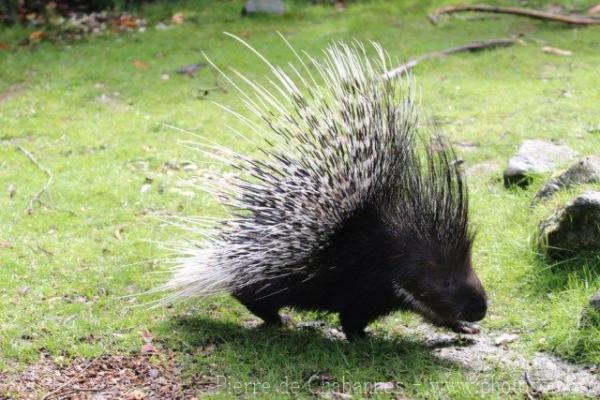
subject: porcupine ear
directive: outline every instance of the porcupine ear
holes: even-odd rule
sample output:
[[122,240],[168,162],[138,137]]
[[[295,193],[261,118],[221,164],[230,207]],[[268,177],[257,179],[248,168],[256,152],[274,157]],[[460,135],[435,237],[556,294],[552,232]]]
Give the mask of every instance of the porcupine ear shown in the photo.
[[469,227],[468,212],[468,194],[467,185],[460,162],[457,158],[451,143],[437,131],[433,133],[419,136],[414,145],[408,152],[407,163],[394,192],[395,202],[394,214],[395,224],[400,229],[417,238],[436,252],[448,266],[453,266],[455,260],[462,260],[468,257],[473,239],[473,233]]

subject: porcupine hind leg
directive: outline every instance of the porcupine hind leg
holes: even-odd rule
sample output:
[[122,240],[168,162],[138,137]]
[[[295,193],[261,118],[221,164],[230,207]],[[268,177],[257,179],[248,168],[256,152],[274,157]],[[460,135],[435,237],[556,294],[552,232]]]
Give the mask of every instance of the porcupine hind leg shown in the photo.
[[288,325],[288,320],[286,320],[290,317],[280,316],[279,311],[280,307],[276,305],[271,303],[248,300],[240,296],[235,296],[250,312],[264,321],[264,326],[281,326]]
[[359,313],[347,311],[341,311],[340,314],[340,320],[342,327],[347,339],[350,341],[366,337],[366,333],[365,330],[371,318],[365,315]]

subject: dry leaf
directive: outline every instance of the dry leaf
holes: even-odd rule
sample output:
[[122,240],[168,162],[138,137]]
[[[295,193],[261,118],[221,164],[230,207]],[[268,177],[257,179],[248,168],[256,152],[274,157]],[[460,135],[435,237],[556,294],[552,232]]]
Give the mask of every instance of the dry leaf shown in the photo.
[[141,353],[146,354],[157,354],[158,352],[158,351],[153,345],[149,343],[145,343],[145,344],[141,346]]
[[8,44],[4,42],[0,42],[0,50],[6,50],[10,49],[10,45],[8,45]]
[[596,14],[600,14],[600,3],[596,5],[591,7],[587,12],[587,15],[590,16],[595,16]]
[[178,12],[172,16],[172,23],[176,25],[180,25],[184,23],[185,21],[185,17],[183,13],[182,12]]
[[543,52],[562,56],[569,56],[573,55],[571,51],[557,48],[548,46],[544,46],[542,49]]
[[139,69],[146,69],[150,66],[148,64],[139,60],[134,60],[133,63],[134,67],[138,68]]
[[496,338],[494,342],[496,346],[509,343],[514,342],[519,336],[515,334],[505,333]]
[[347,7],[345,2],[343,1],[337,1],[334,6],[336,11],[338,12],[342,12],[346,10]]
[[112,21],[113,26],[117,27],[132,28],[137,28],[139,25],[139,20],[131,16],[125,15],[123,15],[118,18]]
[[34,31],[29,35],[29,39],[32,41],[39,41],[44,39],[45,37],[46,39],[46,33],[43,31]]
[[126,398],[129,400],[144,400],[146,396],[144,392],[138,389],[137,389],[133,391],[129,393],[128,393]]

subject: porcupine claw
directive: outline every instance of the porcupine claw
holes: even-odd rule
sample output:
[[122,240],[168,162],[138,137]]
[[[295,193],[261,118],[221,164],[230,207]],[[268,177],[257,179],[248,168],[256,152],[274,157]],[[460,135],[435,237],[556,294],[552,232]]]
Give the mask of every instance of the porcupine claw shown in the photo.
[[473,324],[466,322],[462,321],[458,321],[453,323],[450,323],[446,326],[449,328],[453,331],[457,333],[470,334],[479,334],[481,330],[479,325]]

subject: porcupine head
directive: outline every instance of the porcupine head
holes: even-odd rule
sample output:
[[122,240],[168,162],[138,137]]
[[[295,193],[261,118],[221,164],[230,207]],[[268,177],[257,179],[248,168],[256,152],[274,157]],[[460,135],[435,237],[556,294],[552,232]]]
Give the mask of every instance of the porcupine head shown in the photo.
[[467,186],[450,144],[437,134],[426,133],[419,123],[419,106],[414,98],[414,83],[407,79],[393,79],[386,76],[390,64],[388,55],[376,44],[367,49],[362,44],[333,43],[320,59],[298,54],[290,45],[299,62],[284,69],[273,65],[255,50],[248,46],[268,67],[272,74],[262,85],[235,71],[222,75],[238,90],[248,112],[239,112],[223,107],[241,121],[240,137],[257,137],[258,156],[243,155],[210,142],[197,143],[198,150],[232,168],[236,172],[207,177],[198,187],[213,194],[232,214],[208,228],[205,220],[190,218],[190,233],[199,233],[203,239],[182,250],[173,275],[165,287],[173,291],[172,298],[208,295],[223,292],[232,293],[252,311],[290,306],[339,312],[342,320],[356,320],[357,329],[381,315],[400,308],[416,311],[432,322],[465,332],[474,332],[467,323],[482,320],[487,310],[486,295],[471,263],[473,235],[469,225]]

